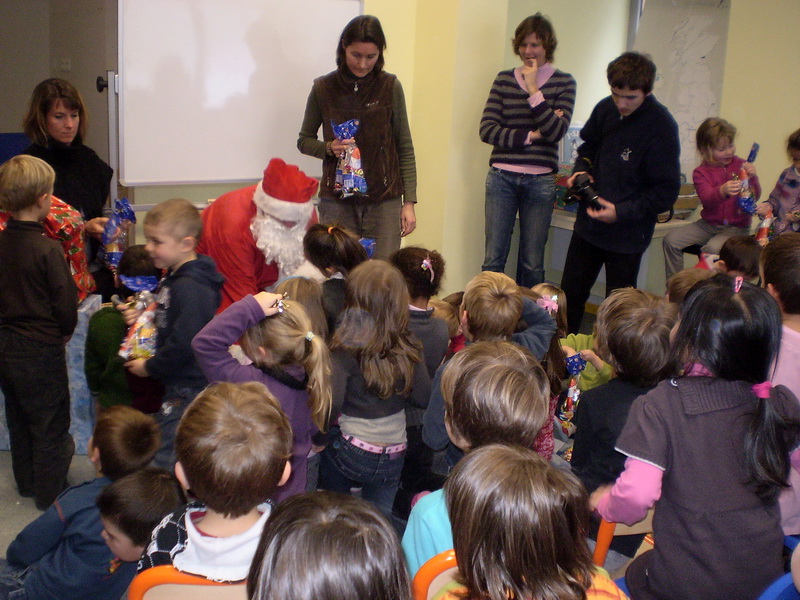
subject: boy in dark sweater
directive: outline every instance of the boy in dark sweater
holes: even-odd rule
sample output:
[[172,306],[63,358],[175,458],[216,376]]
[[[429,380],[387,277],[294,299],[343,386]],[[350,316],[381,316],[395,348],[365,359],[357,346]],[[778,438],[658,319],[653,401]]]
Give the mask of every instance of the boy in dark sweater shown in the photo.
[[0,387],[5,398],[5,408],[10,440],[13,473],[20,496],[35,498],[36,507],[44,511],[66,487],[66,479],[75,445],[70,434],[70,400],[65,351],[65,343],[72,334],[77,322],[78,291],[59,243],[45,237],[41,221],[49,214],[55,174],[52,168],[42,160],[28,156],[16,156],[0,166],[0,209],[9,211],[12,216],[6,229],[0,233],[0,372]]
[[0,599],[23,589],[26,600],[85,600],[118,600],[126,590],[135,573],[135,563],[123,563],[107,546],[102,535],[104,527],[95,501],[99,494],[112,482],[142,468],[151,461],[159,444],[159,430],[152,417],[125,406],[114,406],[101,412],[89,444],[89,457],[95,466],[97,478],[70,488],[60,495],[49,509],[24,529],[8,547],[7,561],[0,561]]
[[[583,393],[574,418],[576,428],[571,466],[590,494],[601,485],[612,484],[623,470],[626,457],[615,449],[616,441],[625,424],[630,407],[635,399],[649,391],[666,376],[672,366],[669,362],[670,331],[677,317],[677,305],[647,292],[632,288],[625,288],[614,292],[602,303],[597,316],[597,333],[598,351],[614,369],[616,377],[604,384]],[[633,535],[614,537],[606,563],[608,572],[613,572],[634,555],[644,536]],[[598,521],[592,523],[591,536],[596,536]]]
[[[156,418],[161,430],[162,442],[155,459],[156,464],[169,470],[175,463],[174,442],[176,429],[181,416],[196,395],[206,387],[207,381],[196,361],[191,346],[192,338],[212,319],[221,300],[221,289],[224,279],[217,271],[212,259],[194,251],[201,233],[202,223],[200,213],[187,199],[169,199],[147,213],[144,223],[144,231],[147,241],[146,247],[157,268],[169,270],[157,289],[157,304],[155,322],[157,329],[155,354],[152,358],[130,360],[124,364],[132,374],[142,377],[150,376],[164,384],[165,391],[161,408]],[[128,307],[124,312],[126,323],[133,324],[141,312]]]
[[658,214],[669,210],[676,200],[680,185],[680,148],[677,123],[666,108],[652,94],[657,68],[648,56],[635,52],[626,52],[607,65],[607,76],[611,94],[596,105],[581,132],[582,143],[568,184],[572,186],[579,173],[588,174],[598,195],[599,209],[580,202],[561,285],[568,299],[568,333],[578,333],[586,301],[602,267],[606,269],[606,297],[615,289],[636,286],[641,258],[652,238]]

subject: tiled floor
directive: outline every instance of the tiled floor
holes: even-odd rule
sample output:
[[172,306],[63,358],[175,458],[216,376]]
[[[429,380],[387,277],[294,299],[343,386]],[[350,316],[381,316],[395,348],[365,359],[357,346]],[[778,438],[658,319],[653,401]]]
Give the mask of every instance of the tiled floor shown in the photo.
[[[20,497],[17,493],[11,468],[11,456],[9,451],[0,451],[0,557],[5,557],[7,546],[27,524],[39,516],[41,512],[35,508],[33,499]],[[94,468],[85,455],[74,455],[68,478],[70,486],[94,478]]]

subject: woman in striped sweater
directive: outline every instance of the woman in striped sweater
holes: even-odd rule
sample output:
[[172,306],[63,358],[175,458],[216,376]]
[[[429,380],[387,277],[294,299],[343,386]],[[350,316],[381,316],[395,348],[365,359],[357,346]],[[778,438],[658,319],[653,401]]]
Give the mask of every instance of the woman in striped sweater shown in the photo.
[[486,184],[485,225],[486,238],[483,270],[504,272],[514,223],[518,211],[520,222],[520,243],[516,278],[519,285],[530,287],[544,281],[544,251],[552,213],[556,174],[558,169],[558,143],[567,131],[572,115],[577,85],[572,76],[554,68],[551,61],[558,41],[549,19],[538,13],[525,19],[518,25],[512,42],[514,51],[522,61],[522,66],[500,72],[495,79],[482,115],[480,133],[481,140],[493,146]]

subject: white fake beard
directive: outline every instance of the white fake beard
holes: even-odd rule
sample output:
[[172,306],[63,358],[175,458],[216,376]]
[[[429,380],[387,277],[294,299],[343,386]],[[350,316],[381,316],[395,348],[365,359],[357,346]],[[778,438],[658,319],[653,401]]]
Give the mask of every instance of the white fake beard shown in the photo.
[[303,219],[290,228],[258,208],[250,227],[257,246],[265,256],[266,263],[277,262],[281,276],[289,275],[296,271],[304,261],[303,246],[303,240],[306,230],[307,219]]

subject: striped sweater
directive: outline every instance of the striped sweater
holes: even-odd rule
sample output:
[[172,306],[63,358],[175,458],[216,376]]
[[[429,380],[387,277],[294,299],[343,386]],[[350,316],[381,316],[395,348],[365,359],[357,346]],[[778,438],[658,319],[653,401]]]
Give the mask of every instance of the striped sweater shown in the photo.
[[[558,142],[566,132],[572,116],[576,92],[576,83],[572,76],[557,69],[540,90],[546,100],[531,109],[528,92],[522,89],[515,78],[514,69],[499,72],[494,82],[484,109],[480,125],[480,135],[482,142],[494,145],[489,164],[499,163],[543,166],[558,171]],[[529,131],[539,130],[543,137],[529,145],[525,144]],[[555,112],[557,108],[564,112],[563,118],[559,118]]]

